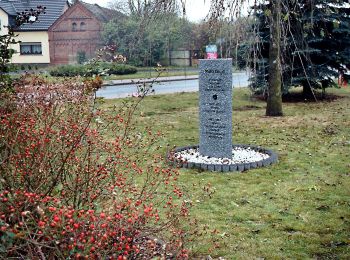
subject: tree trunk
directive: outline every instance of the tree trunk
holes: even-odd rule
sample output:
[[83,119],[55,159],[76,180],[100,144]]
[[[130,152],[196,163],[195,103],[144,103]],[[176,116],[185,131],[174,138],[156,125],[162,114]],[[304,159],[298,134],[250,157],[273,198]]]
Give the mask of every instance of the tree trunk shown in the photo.
[[281,79],[281,61],[280,56],[281,34],[280,22],[281,18],[281,0],[273,0],[271,8],[270,27],[270,37],[269,60],[269,76],[268,93],[266,113],[267,116],[283,116],[282,105]]
[[302,83],[303,89],[303,98],[307,100],[312,100],[316,102],[317,102],[317,99],[314,92],[311,87],[309,83],[310,82],[305,81]]
[[308,99],[314,99],[313,93],[311,89],[311,88],[307,82],[306,82],[304,83],[303,84],[303,98]]

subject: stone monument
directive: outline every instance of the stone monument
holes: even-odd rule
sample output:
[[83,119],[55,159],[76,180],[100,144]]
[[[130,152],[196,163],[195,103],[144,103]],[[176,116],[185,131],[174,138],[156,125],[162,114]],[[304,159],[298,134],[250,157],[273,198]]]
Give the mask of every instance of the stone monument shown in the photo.
[[199,61],[199,127],[200,141],[199,145],[193,145],[174,149],[167,154],[167,158],[169,162],[178,167],[191,168],[198,168],[203,170],[224,172],[233,171],[243,171],[269,165],[277,161],[278,157],[275,153],[271,151],[258,146],[236,144],[232,144],[232,59],[204,59]]
[[210,157],[223,158],[232,158],[232,59],[208,59],[206,60],[199,60],[199,108],[200,130],[200,138],[199,151],[201,155]]

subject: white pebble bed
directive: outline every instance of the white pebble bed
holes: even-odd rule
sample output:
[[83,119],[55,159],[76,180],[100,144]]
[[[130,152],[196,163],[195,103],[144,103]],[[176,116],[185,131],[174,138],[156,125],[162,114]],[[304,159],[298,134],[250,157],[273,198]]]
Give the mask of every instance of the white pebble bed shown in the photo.
[[175,159],[179,161],[184,161],[190,163],[196,163],[215,164],[228,165],[232,164],[247,163],[257,162],[266,159],[270,157],[268,154],[262,153],[254,150],[248,147],[247,148],[237,147],[232,148],[232,158],[218,158],[203,156],[199,154],[198,148],[194,148],[176,152],[174,154]]

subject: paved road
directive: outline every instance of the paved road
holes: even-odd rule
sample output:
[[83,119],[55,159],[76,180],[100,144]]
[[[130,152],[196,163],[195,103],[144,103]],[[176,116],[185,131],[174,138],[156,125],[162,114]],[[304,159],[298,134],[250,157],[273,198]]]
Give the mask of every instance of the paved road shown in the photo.
[[161,82],[180,81],[184,81],[198,79],[198,75],[189,75],[187,76],[172,76],[168,77],[150,78],[128,79],[116,80],[105,81],[103,84],[103,86],[109,86],[128,85],[132,85],[140,82],[144,83]]
[[[162,82],[157,83],[153,84],[154,94],[163,94],[183,92],[197,92],[199,87],[198,82],[197,76],[188,76],[185,80],[181,77],[173,77],[158,79],[163,81]],[[132,84],[130,80],[124,80],[123,85],[119,84],[110,86],[108,85],[103,87],[97,91],[97,97],[103,97],[107,99],[120,98],[128,97],[132,96],[132,94],[137,92],[137,88],[135,82]],[[239,72],[237,73],[233,73],[233,87],[246,87],[248,84],[248,74],[244,72]],[[134,80],[136,83],[139,80]],[[164,81],[165,80],[170,80],[168,81]]]

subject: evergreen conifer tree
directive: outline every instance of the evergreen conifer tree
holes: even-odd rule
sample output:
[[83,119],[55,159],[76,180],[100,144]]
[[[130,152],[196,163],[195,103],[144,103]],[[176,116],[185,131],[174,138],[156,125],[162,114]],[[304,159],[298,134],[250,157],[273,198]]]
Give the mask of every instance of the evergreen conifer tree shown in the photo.
[[[336,85],[334,79],[343,73],[345,79],[349,79],[350,59],[350,5],[344,1],[329,0],[299,1],[284,1],[281,20],[282,34],[281,62],[282,70],[282,87],[283,93],[287,93],[290,88],[296,86],[303,86],[304,94],[307,98],[316,98],[313,94],[313,89],[323,89]],[[269,27],[268,18],[271,14],[271,8],[270,3],[259,5],[256,14],[258,22],[258,36],[260,40],[258,44],[258,57],[253,65],[255,68],[255,74],[252,78],[252,87],[255,92],[264,92],[266,88],[268,80],[269,52]]]

